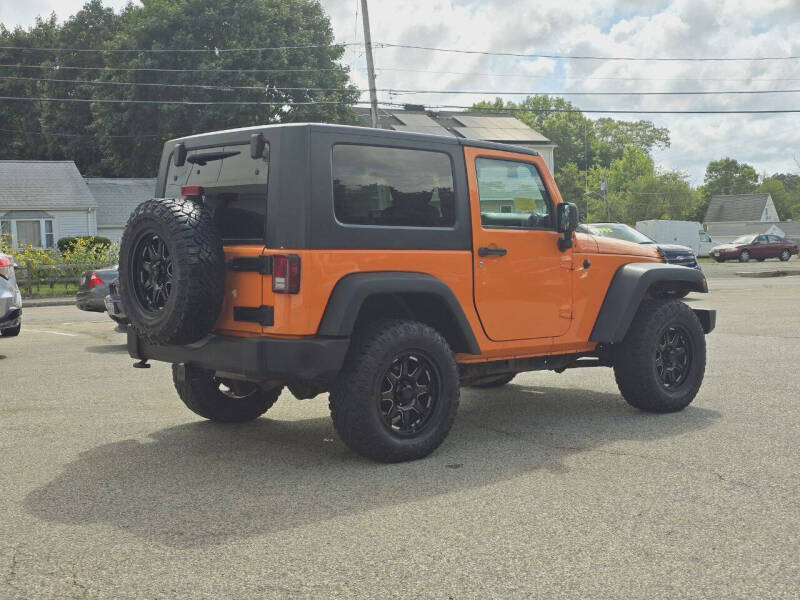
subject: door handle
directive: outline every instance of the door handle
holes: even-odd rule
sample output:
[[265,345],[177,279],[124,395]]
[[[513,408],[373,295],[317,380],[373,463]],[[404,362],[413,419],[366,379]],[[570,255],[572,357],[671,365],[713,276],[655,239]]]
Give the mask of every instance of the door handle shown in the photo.
[[507,254],[507,250],[503,248],[480,247],[478,250],[478,255],[482,257],[491,256],[504,256]]

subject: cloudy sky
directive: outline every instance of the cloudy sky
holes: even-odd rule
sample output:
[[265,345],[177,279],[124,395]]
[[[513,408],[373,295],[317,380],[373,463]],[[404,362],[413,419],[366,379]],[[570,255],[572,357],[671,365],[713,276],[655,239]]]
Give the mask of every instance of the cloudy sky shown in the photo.
[[[800,0],[674,0],[652,1],[622,0],[561,0],[557,3],[527,0],[369,0],[373,41],[508,53],[640,57],[719,57],[740,58],[800,56]],[[622,61],[551,59],[445,53],[379,47],[374,54],[379,88],[489,92],[485,94],[378,94],[382,101],[467,105],[476,100],[498,96],[519,100],[508,92],[534,92],[800,90],[800,60],[684,61]],[[646,118],[670,129],[673,146],[655,156],[660,167],[687,172],[694,183],[701,183],[706,163],[727,155],[754,165],[759,172],[800,171],[794,158],[800,159],[800,113],[777,115],[610,115],[619,118]],[[731,110],[800,109],[800,91],[795,93],[693,96],[578,96],[568,98],[583,110]],[[7,25],[29,25],[37,15],[55,11],[61,17],[76,11],[82,4],[81,0],[0,0],[0,20]],[[355,14],[361,0],[321,0],[331,18],[338,42],[363,41],[361,25]],[[350,47],[344,61],[351,64],[356,85],[367,87],[363,52]],[[105,0],[108,5],[121,8],[123,1]]]

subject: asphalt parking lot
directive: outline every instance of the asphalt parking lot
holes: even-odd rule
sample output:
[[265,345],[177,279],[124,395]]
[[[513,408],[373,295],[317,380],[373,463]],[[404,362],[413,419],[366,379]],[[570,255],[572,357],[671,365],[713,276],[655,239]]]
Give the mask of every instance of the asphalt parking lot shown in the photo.
[[679,414],[657,416],[635,412],[619,396],[610,369],[523,374],[503,390],[463,390],[459,418],[444,445],[427,460],[397,465],[372,464],[347,450],[334,434],[324,397],[297,402],[286,393],[266,417],[245,425],[222,426],[202,421],[179,403],[166,365],[136,371],[124,350],[124,337],[103,314],[82,313],[71,307],[31,308],[25,312],[22,336],[0,342],[0,598],[485,598],[489,597],[652,598],[796,598],[800,587],[800,472],[798,391],[800,387],[800,277],[745,279],[732,276],[738,265],[709,266],[711,294],[690,296],[689,303],[718,308],[718,329],[710,336],[706,380],[694,404]]

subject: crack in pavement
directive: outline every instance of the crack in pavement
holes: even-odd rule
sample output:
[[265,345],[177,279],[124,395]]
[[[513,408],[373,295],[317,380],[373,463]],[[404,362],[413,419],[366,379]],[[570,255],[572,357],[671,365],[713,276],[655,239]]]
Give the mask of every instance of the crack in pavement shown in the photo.
[[[759,492],[764,488],[777,490],[788,495],[793,495],[791,491],[775,485],[754,485],[738,479],[727,477],[713,469],[697,465],[651,455],[615,450],[610,450],[580,446],[558,445],[531,438],[519,433],[497,428],[490,427],[461,416],[460,420],[476,428],[506,436],[521,441],[553,450],[559,450],[594,453],[616,456],[623,456],[658,462],[679,468],[683,468],[712,475],[722,482],[739,486],[748,490]],[[800,504],[800,502],[789,500],[791,504]]]

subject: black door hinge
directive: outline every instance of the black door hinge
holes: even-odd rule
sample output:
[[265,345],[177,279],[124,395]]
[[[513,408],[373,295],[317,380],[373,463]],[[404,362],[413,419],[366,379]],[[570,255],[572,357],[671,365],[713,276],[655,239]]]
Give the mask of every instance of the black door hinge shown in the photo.
[[229,260],[227,264],[229,270],[237,272],[257,272],[263,274],[272,274],[272,263],[271,256],[264,255],[252,257],[236,257]]
[[274,310],[273,306],[262,306],[260,307],[234,307],[233,311],[234,321],[255,322],[263,326],[270,326],[274,325]]

